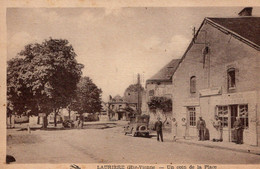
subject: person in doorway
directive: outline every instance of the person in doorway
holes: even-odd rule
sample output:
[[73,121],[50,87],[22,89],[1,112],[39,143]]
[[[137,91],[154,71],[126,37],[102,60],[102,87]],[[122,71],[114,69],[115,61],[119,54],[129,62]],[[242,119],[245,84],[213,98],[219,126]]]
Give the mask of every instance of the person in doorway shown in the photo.
[[181,131],[183,131],[182,134],[183,138],[186,139],[187,135],[187,125],[186,118],[182,118],[181,125],[183,130]]
[[162,128],[163,124],[161,120],[160,121],[160,116],[159,118],[158,116],[157,121],[155,124],[155,129],[157,133],[157,141],[159,141],[159,136],[160,138],[163,143],[163,137]]
[[202,116],[199,116],[199,120],[197,122],[197,128],[199,136],[199,141],[204,141],[205,139],[204,135],[205,133],[206,125],[205,120],[202,119]]
[[242,144],[242,140],[243,126],[241,121],[239,117],[236,117],[236,121],[234,122],[234,126],[236,137],[236,144]]
[[214,120],[213,125],[217,131],[217,138],[215,139],[213,139],[213,141],[217,141],[222,142],[223,140],[223,127],[221,121],[218,116],[215,116],[215,122]]
[[176,141],[177,131],[177,122],[175,118],[172,118],[172,131],[173,137],[173,141]]

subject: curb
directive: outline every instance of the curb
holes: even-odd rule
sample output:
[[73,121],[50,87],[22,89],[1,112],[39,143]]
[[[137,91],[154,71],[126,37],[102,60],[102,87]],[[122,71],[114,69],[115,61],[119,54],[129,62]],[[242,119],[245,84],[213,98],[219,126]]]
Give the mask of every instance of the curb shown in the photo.
[[214,145],[208,145],[191,142],[189,142],[178,140],[176,140],[176,143],[182,143],[190,145],[194,145],[203,147],[214,148],[218,148],[228,150],[239,152],[245,153],[249,153],[257,155],[260,155],[260,150],[254,150],[253,148],[251,149],[239,149],[226,147]]

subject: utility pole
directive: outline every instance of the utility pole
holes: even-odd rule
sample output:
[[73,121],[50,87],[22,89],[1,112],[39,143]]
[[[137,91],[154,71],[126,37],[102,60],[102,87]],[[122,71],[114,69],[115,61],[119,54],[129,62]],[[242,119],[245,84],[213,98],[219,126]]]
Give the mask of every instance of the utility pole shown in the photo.
[[137,108],[138,114],[141,114],[141,97],[140,99],[141,94],[140,91],[141,93],[140,89],[141,91],[140,85],[141,87],[140,82],[140,74],[138,73],[137,81],[138,87],[137,91],[138,89],[138,101]]

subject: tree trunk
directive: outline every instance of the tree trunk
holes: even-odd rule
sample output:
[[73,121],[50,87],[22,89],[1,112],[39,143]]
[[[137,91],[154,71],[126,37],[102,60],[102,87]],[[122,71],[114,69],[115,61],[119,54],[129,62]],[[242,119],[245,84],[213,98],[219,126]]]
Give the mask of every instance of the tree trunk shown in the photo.
[[10,128],[12,128],[12,114],[10,114]]
[[70,107],[68,111],[69,115],[69,121],[71,117],[71,110]]
[[57,124],[57,113],[55,109],[54,114],[54,125],[56,128]]
[[40,117],[38,116],[37,120],[37,124],[40,124]]
[[46,129],[48,124],[47,117],[47,115],[43,117],[43,128]]

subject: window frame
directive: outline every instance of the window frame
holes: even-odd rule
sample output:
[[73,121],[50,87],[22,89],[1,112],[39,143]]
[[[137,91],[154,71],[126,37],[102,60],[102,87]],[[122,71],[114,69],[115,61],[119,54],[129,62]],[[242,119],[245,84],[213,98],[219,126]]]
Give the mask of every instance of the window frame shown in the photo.
[[155,92],[153,88],[151,91],[150,89],[148,94],[150,95],[148,96],[154,96],[155,94]]
[[[229,125],[229,105],[219,105],[218,107],[217,105],[217,110],[216,114],[221,121],[221,126],[224,128],[222,129],[227,129]],[[221,116],[220,114],[221,111]]]
[[191,76],[190,79],[190,93],[192,94],[196,93],[196,76]]
[[196,112],[196,107],[194,106],[191,106],[187,107],[187,108],[189,119],[189,126],[192,127],[196,127],[196,119],[197,121],[196,116],[197,113]]
[[[231,113],[230,107],[233,105],[217,105],[216,107],[216,111],[215,115],[217,115],[221,121],[221,126],[222,124],[223,129],[228,129],[230,124],[230,127],[233,127],[231,126],[232,122]],[[249,117],[248,104],[234,104],[238,107],[236,107],[237,111],[237,116],[235,117],[239,117],[243,125],[243,127],[245,130],[249,129]],[[242,117],[241,115],[242,114],[244,114],[246,116]],[[243,108],[244,109],[243,113],[242,112]],[[221,115],[219,114],[221,111]],[[225,109],[222,108],[226,107],[225,108]],[[225,111],[225,113],[222,112]],[[234,124],[234,121],[233,122]]]
[[[238,107],[239,111],[238,109],[238,116],[240,119],[243,125],[243,129],[249,129],[249,117],[248,104],[239,104]],[[244,107],[246,112],[245,113],[245,117],[242,117],[241,115],[242,113],[241,110],[244,109],[240,107]]]
[[[227,87],[228,91],[231,91],[236,89],[236,69],[233,67],[231,67],[227,69]],[[233,74],[233,75],[231,74],[232,72]]]

